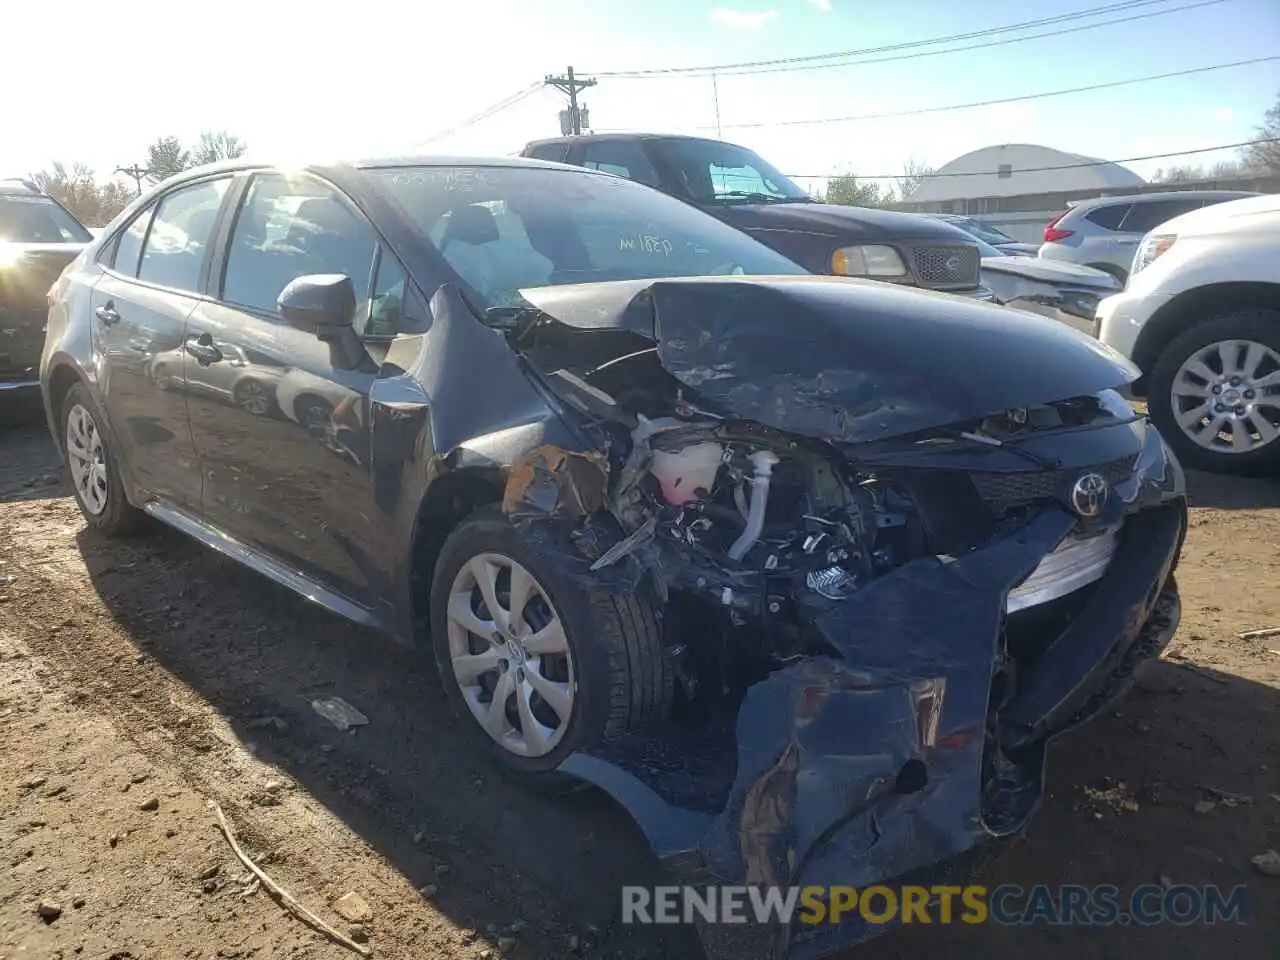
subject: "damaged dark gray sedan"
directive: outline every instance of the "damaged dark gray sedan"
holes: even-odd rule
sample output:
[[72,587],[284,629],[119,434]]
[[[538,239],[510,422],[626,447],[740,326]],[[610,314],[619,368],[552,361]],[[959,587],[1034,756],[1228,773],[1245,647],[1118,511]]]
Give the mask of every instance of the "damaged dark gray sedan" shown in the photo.
[[[506,768],[528,779],[596,783],[627,809],[680,883],[855,887],[958,875],[986,842],[1022,829],[1040,802],[1047,744],[1109,703],[1168,642],[1180,617],[1174,571],[1187,522],[1182,472],[1156,431],[1115,392],[1138,372],[1106,348],[1056,322],[968,300],[865,282],[812,276],[734,229],[653,190],[603,174],[528,161],[405,160],[284,171],[241,162],[191,171],[142,196],[64,274],[54,290],[41,374],[48,417],[89,524],[118,533],[149,513],[337,612],[427,650],[476,737]],[[822,956],[879,928],[706,924],[702,937],[710,957]],[[237,365],[227,383],[260,385],[254,405],[186,387],[219,362]]]

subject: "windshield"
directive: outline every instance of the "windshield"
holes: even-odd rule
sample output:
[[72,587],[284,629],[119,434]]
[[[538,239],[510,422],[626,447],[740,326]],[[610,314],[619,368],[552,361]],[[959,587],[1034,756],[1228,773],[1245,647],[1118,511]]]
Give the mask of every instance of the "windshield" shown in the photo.
[[960,227],[979,239],[990,244],[999,244],[1016,242],[1013,238],[1005,234],[998,229],[974,219],[966,219],[958,221],[951,221]]
[[752,151],[738,146],[710,140],[674,139],[649,141],[651,145],[667,163],[683,188],[693,199],[704,202],[808,201],[812,199],[808,194]]
[[511,167],[416,166],[372,169],[368,173],[468,285],[483,298],[485,308],[518,305],[520,288],[588,282],[685,276],[804,274],[804,269],[737,230],[680,201],[631,181],[582,171]]
[[92,237],[79,222],[59,205],[45,196],[0,196],[0,240],[18,243],[88,243]]

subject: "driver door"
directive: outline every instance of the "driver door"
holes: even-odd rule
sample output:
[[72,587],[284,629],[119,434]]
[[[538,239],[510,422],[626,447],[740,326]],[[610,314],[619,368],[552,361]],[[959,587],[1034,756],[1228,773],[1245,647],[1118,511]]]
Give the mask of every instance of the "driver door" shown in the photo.
[[380,592],[385,554],[381,549],[368,455],[369,393],[379,369],[369,357],[355,370],[333,365],[328,344],[283,322],[275,305],[282,288],[297,277],[312,274],[346,274],[357,290],[357,316],[368,315],[371,296],[404,284],[405,274],[370,224],[338,189],[313,177],[256,172],[244,188],[226,244],[216,298],[203,301],[188,320],[188,337],[208,346],[196,363],[228,367],[218,378],[227,388],[188,396],[193,437],[204,469],[203,509],[209,519],[241,541],[364,606],[372,606]]

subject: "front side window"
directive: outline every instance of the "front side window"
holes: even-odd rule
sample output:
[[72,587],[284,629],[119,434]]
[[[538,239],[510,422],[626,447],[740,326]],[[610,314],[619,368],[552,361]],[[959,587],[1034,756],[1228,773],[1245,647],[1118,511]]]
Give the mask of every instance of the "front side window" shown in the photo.
[[79,221],[56,202],[45,196],[0,195],[0,240],[16,243],[89,243],[92,237]]
[[811,199],[808,194],[752,151],[718,141],[674,138],[667,140],[652,140],[649,145],[664,158],[689,198],[705,202],[807,201]]
[[288,283],[300,276],[316,274],[346,274],[355,286],[358,318],[367,312],[377,238],[372,226],[345,203],[335,189],[311,177],[265,174],[255,176],[236,218],[229,245],[222,287],[222,300],[274,316],[279,295]]
[[460,277],[482,298],[485,306],[517,305],[521,288],[598,281],[731,274],[803,274],[803,268],[728,225],[676,199],[632,182],[582,171],[507,167],[412,166],[368,170],[368,174]]
[[231,178],[224,177],[181,188],[167,194],[161,199],[146,239],[137,273],[138,279],[176,289],[191,291],[199,290],[201,269],[216,225],[219,210]]
[[588,143],[583,147],[582,160],[583,166],[641,182],[653,186],[658,184],[657,175],[640,145],[634,141],[600,141]]

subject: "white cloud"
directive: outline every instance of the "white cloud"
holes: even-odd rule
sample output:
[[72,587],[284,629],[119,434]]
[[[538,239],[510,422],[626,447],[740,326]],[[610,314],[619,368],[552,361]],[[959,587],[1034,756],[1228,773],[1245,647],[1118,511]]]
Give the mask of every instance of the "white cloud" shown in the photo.
[[832,9],[832,0],[808,0],[809,3],[818,10],[822,12],[830,12]]
[[725,7],[717,7],[710,11],[709,17],[713,21],[729,28],[742,30],[757,31],[776,20],[779,15],[777,9],[771,9],[760,11],[748,11]]

